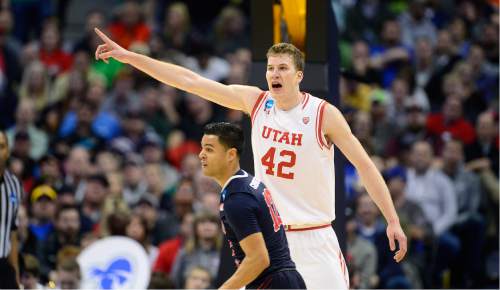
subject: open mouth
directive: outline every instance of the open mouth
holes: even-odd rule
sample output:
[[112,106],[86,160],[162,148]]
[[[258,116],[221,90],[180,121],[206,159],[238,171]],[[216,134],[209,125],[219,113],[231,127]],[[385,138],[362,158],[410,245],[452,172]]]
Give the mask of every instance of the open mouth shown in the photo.
[[279,83],[272,83],[272,88],[276,89],[281,88],[282,88],[282,85]]

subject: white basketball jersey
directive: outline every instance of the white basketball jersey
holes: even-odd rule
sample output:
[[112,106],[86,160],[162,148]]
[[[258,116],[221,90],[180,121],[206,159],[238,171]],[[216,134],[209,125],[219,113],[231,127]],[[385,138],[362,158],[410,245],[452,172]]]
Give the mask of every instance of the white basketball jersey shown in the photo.
[[312,96],[306,93],[302,103],[287,112],[276,108],[275,101],[269,92],[264,92],[259,97],[252,111],[252,142],[254,161],[255,176],[263,182],[270,191],[284,224],[303,224],[322,223],[332,221],[335,217],[335,195],[334,150],[333,146],[327,142],[321,128],[323,114],[326,103],[324,100]]

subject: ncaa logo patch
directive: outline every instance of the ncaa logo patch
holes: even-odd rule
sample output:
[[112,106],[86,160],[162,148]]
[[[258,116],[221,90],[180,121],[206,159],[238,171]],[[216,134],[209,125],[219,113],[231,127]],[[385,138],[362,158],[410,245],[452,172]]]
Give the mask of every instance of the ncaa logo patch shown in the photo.
[[310,117],[303,117],[302,119],[303,123],[307,125],[308,124],[310,119],[308,118]]
[[274,104],[274,100],[270,99],[266,101],[264,107],[264,111],[268,113],[269,113],[270,109],[272,108]]

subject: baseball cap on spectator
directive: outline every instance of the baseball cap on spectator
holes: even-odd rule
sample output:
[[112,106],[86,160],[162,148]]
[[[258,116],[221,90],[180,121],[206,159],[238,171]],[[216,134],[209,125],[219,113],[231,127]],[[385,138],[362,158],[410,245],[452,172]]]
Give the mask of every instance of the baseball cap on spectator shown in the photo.
[[91,182],[92,181],[100,183],[102,186],[107,188],[109,187],[109,183],[105,175],[101,174],[92,174],[94,175],[90,175],[87,179],[87,182]]
[[388,100],[387,95],[383,90],[379,89],[375,89],[371,94],[371,99],[373,103],[380,104],[386,104]]
[[14,137],[14,140],[19,141],[26,141],[30,139],[29,135],[26,131],[22,130],[17,132],[16,133]]
[[118,153],[120,155],[124,156],[134,151],[133,144],[131,141],[126,138],[117,138],[112,141],[110,145],[111,149],[111,151]]
[[147,205],[154,208],[158,208],[159,207],[159,203],[158,199],[154,196],[150,194],[145,194],[136,202],[135,207],[142,205]]
[[54,162],[59,162],[59,161],[55,155],[50,154],[46,154],[44,155],[39,159],[39,163],[42,164],[44,163],[53,161]]
[[125,166],[142,166],[144,165],[144,161],[142,157],[139,155],[135,153],[130,153],[126,155],[125,162]]
[[125,114],[125,118],[134,119],[141,119],[145,116],[144,115],[143,109],[136,105],[134,106],[129,106],[126,111]]
[[413,98],[409,98],[405,100],[404,105],[405,110],[407,113],[414,112],[422,112],[423,110],[423,106],[415,100]]
[[163,148],[164,144],[160,137],[158,135],[154,134],[146,134],[145,138],[144,139],[141,143],[140,146],[140,150],[144,149],[144,148],[149,146],[159,148]]
[[404,167],[400,166],[396,166],[389,169],[385,170],[383,175],[386,181],[389,181],[395,178],[399,178],[403,181],[406,182],[407,177],[406,170]]
[[32,190],[31,197],[31,202],[33,203],[39,200],[44,197],[48,198],[50,200],[55,201],[57,198],[57,194],[55,190],[51,187],[47,185],[40,185],[36,187]]

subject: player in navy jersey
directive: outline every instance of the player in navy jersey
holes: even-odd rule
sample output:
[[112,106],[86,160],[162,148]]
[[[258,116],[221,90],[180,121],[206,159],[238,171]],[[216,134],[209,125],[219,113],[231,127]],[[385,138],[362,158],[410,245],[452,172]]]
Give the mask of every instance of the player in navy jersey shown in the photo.
[[272,200],[270,193],[261,182],[240,168],[239,161],[244,142],[244,136],[242,130],[238,126],[228,123],[213,123],[206,125],[201,143],[202,149],[199,155],[203,173],[207,176],[214,178],[222,187],[220,203],[220,215],[224,233],[230,245],[237,268],[236,272],[220,287],[224,289],[239,289],[243,287],[265,289],[305,289],[306,287],[301,275],[297,271],[294,263],[291,259],[285,232],[279,215]]

